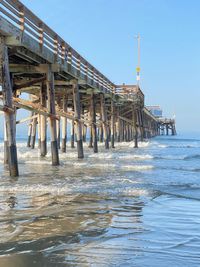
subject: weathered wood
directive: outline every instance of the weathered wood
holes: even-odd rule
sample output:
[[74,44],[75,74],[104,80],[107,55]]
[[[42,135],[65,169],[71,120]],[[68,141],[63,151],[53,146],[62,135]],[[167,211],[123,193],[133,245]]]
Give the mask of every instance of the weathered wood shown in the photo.
[[100,94],[100,98],[101,112],[102,119],[103,129],[103,133],[105,145],[106,150],[107,149],[109,149],[109,142],[108,131],[107,120],[107,116],[105,104],[105,96],[102,94]]
[[102,143],[103,143],[103,128],[102,123],[103,125],[102,120],[102,116],[100,111],[100,116],[99,121],[100,119],[99,132],[99,142]]
[[80,103],[79,86],[77,82],[74,82],[73,87],[73,98],[74,108],[75,116],[76,130],[77,142],[77,146],[78,158],[84,158],[83,148],[82,131],[82,127],[80,120],[81,116]]
[[37,115],[32,115],[34,116],[30,116],[16,121],[16,124],[19,124],[24,123],[33,119],[39,116]]
[[93,138],[92,127],[93,113],[92,115],[93,110],[92,112],[93,107],[92,100],[90,100],[89,113],[89,122],[90,120],[89,124],[89,128],[88,126],[89,132],[89,143],[88,147],[91,148],[93,147]]
[[37,83],[39,83],[45,80],[46,78],[47,77],[42,77],[40,78],[39,78],[32,80],[19,84],[15,84],[14,86],[14,90],[18,90],[26,87],[29,87]]
[[[63,117],[61,118],[62,122],[62,152],[64,152],[65,154],[66,150],[67,134],[67,118],[65,117]],[[67,113],[67,100],[68,102],[67,96],[64,96],[63,99],[63,111]]]
[[37,121],[37,117],[33,119],[32,124],[31,140],[31,149],[34,149],[35,147],[36,135]]
[[28,136],[27,143],[27,147],[31,147],[31,139],[32,127],[32,123],[33,119],[32,118],[28,126]]
[[4,164],[8,164],[9,162],[8,145],[8,142],[6,128],[6,123],[4,119]]
[[92,135],[93,145],[93,149],[94,153],[98,153],[97,135],[96,117],[96,105],[95,96],[93,93],[91,96],[91,117],[92,121],[90,122],[92,122],[91,126],[92,130]]
[[[51,70],[51,66],[49,66],[47,74],[47,78],[46,82],[48,99],[48,110],[50,114],[55,115],[56,115],[55,110],[55,99],[54,80],[54,74]],[[50,123],[51,141],[51,147],[52,161],[52,165],[55,166],[59,165],[59,158],[58,149],[57,138],[56,125],[56,121],[55,117],[51,116],[50,119]]]
[[138,148],[138,136],[137,121],[137,110],[133,108],[133,117],[132,115],[133,119],[134,131],[134,140],[135,144],[134,147],[137,148]]
[[38,130],[38,149],[40,149],[41,145],[41,116],[42,115],[38,114],[37,123],[38,121],[38,128],[37,126]]
[[114,145],[115,139],[114,130],[115,132],[114,126],[115,128],[115,111],[114,102],[115,101],[111,100],[111,147],[113,148],[115,147]]
[[[41,132],[41,138],[40,151],[40,155],[41,157],[45,157],[47,153],[47,120],[45,115],[40,115],[41,119],[41,126],[40,124]],[[40,92],[40,102],[42,107],[46,108],[47,104],[47,92],[46,83],[44,82],[42,82]]]
[[60,117],[57,121],[56,119],[56,127],[57,137],[57,141],[58,149],[60,149]]
[[117,119],[116,128],[117,142],[120,142],[121,140],[121,132],[120,117],[120,111],[118,106],[117,113]]
[[75,133],[74,124],[74,120],[72,120],[71,123],[71,148],[75,148],[74,142],[75,140]]
[[[4,112],[5,116],[6,131],[7,137],[7,144],[8,160],[9,166],[10,176],[15,177],[19,175],[18,168],[17,151],[16,142],[16,138],[15,134],[16,134],[15,128],[16,122],[16,118],[14,113]],[[5,44],[5,39],[2,37],[0,37],[0,84],[2,84],[3,99],[3,103],[4,105],[9,107],[9,108],[13,109],[12,96],[13,96],[10,78],[9,67],[8,53],[8,49]]]

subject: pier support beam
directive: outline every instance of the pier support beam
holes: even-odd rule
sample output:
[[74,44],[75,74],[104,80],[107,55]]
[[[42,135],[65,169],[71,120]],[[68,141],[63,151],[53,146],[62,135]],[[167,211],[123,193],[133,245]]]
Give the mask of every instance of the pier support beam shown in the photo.
[[92,125],[91,124],[92,132],[93,148],[94,153],[98,153],[97,135],[96,119],[96,105],[95,96],[93,93],[91,96],[91,110],[90,108],[91,113]]
[[75,114],[76,130],[77,142],[77,146],[78,158],[84,158],[83,148],[82,131],[82,127],[80,120],[81,116],[80,103],[79,86],[77,82],[78,81],[74,82],[73,87],[72,85],[73,90],[73,94],[74,110]]
[[40,150],[41,144],[41,116],[42,115],[38,114],[38,120],[37,118],[38,124],[38,147]]
[[[31,147],[31,140],[32,126],[32,121],[34,120],[31,119],[29,124],[28,127],[28,136],[27,143],[27,147]],[[33,116],[33,112],[31,112],[31,116]]]
[[34,118],[32,123],[32,127],[31,140],[31,149],[34,149],[35,147],[36,136],[37,122],[37,118]]
[[[15,177],[19,175],[18,168],[17,152],[16,143],[16,121],[15,110],[13,106],[12,99],[13,95],[11,83],[9,70],[8,49],[5,44],[4,41],[5,41],[3,37],[0,37],[0,84],[2,84],[3,99],[3,103],[8,109],[8,111],[4,111],[6,129],[7,141],[7,147],[8,159],[10,175],[11,177]],[[13,112],[10,111],[13,110]]]
[[8,164],[9,163],[8,152],[8,142],[7,138],[6,125],[5,118],[4,121],[4,164]]
[[120,117],[119,119],[120,114],[120,110],[118,106],[117,113],[117,119],[116,130],[117,142],[120,142],[121,137],[120,139],[121,134],[120,121]]
[[[65,154],[66,150],[67,134],[67,118],[65,117],[63,117],[61,118],[62,122],[62,152],[64,152]],[[63,99],[63,111],[67,113],[67,102],[68,100],[66,96],[64,96]]]
[[[47,119],[45,115],[40,115],[40,120],[41,136],[40,151],[40,155],[41,157],[45,157],[47,153]],[[44,81],[41,86],[40,98],[40,102],[43,108],[47,106],[47,94],[46,85]]]
[[60,149],[60,116],[59,119],[56,120],[56,127],[57,137],[57,141],[58,149]]
[[103,133],[105,145],[106,150],[107,149],[109,149],[109,139],[108,132],[107,117],[106,109],[105,104],[105,98],[103,94],[100,94],[100,98],[101,112],[102,119],[103,129]]
[[52,161],[52,165],[55,166],[59,165],[59,159],[58,148],[57,139],[56,124],[55,113],[56,115],[55,108],[55,99],[54,80],[54,74],[51,70],[51,69],[50,65],[48,68],[47,75],[47,80],[46,84],[47,86],[48,104],[48,110],[50,114],[51,112],[50,123],[51,141],[51,147]]
[[115,140],[115,109],[114,102],[115,101],[111,100],[111,147],[114,148],[115,148],[114,144]]
[[134,147],[137,148],[138,148],[138,136],[137,121],[137,110],[133,108],[133,117],[134,131],[134,140],[135,144]]
[[75,148],[74,142],[75,138],[75,134],[74,125],[74,120],[71,120],[71,148]]

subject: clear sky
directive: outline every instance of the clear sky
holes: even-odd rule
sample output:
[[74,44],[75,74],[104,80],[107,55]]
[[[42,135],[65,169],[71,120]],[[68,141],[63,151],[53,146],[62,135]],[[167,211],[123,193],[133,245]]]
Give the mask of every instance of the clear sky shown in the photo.
[[141,35],[141,87],[146,97],[146,104],[157,104],[161,105],[166,116],[176,115],[178,131],[192,130],[200,132],[200,38],[199,30],[200,20],[199,9],[200,11],[200,0],[194,0],[189,1],[183,0],[65,0],[21,0],[26,5],[36,14],[60,35],[75,49],[110,79],[115,83],[128,83],[133,84],[136,80],[137,50],[136,41],[133,36],[139,32]]

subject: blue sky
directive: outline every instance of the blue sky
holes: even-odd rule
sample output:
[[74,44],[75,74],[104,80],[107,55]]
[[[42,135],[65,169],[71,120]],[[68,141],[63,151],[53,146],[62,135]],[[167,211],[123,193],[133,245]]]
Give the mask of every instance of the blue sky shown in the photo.
[[141,35],[141,87],[146,97],[146,104],[160,104],[162,107],[166,116],[171,116],[176,113],[177,125],[179,131],[191,130],[200,132],[200,107],[199,103],[200,97],[200,77],[199,73],[200,69],[200,36],[199,32],[200,18],[199,14],[200,6],[200,1],[196,0],[188,1],[172,0],[58,0],[23,0],[22,2],[26,5],[60,35],[81,54],[96,67],[115,83],[135,83],[136,78],[137,50],[136,41],[133,36],[139,32]]

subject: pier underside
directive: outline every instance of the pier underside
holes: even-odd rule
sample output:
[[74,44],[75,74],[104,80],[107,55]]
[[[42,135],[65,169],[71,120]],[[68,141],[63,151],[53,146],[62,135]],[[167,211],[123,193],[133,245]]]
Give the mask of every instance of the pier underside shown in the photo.
[[[16,137],[16,125],[28,121],[28,137],[27,146],[35,149],[36,131],[38,135],[38,145],[41,157],[45,157],[47,153],[47,131],[50,130],[51,142],[52,165],[59,165],[59,149],[66,153],[67,132],[70,128],[71,136],[71,147],[77,146],[77,158],[84,158],[83,143],[87,138],[94,153],[98,153],[98,142],[105,142],[105,149],[115,148],[115,142],[130,141],[134,140],[136,148],[138,145],[138,139],[142,140],[159,134],[161,124],[144,106],[144,95],[138,86],[132,85],[115,85],[88,62],[20,2],[11,0],[2,0],[0,6],[0,83],[2,87],[0,94],[0,108],[5,118],[5,155],[4,162],[9,165],[10,175],[15,176],[19,175],[17,160]],[[24,109],[30,111],[30,116],[17,122],[16,117],[17,109]]]

